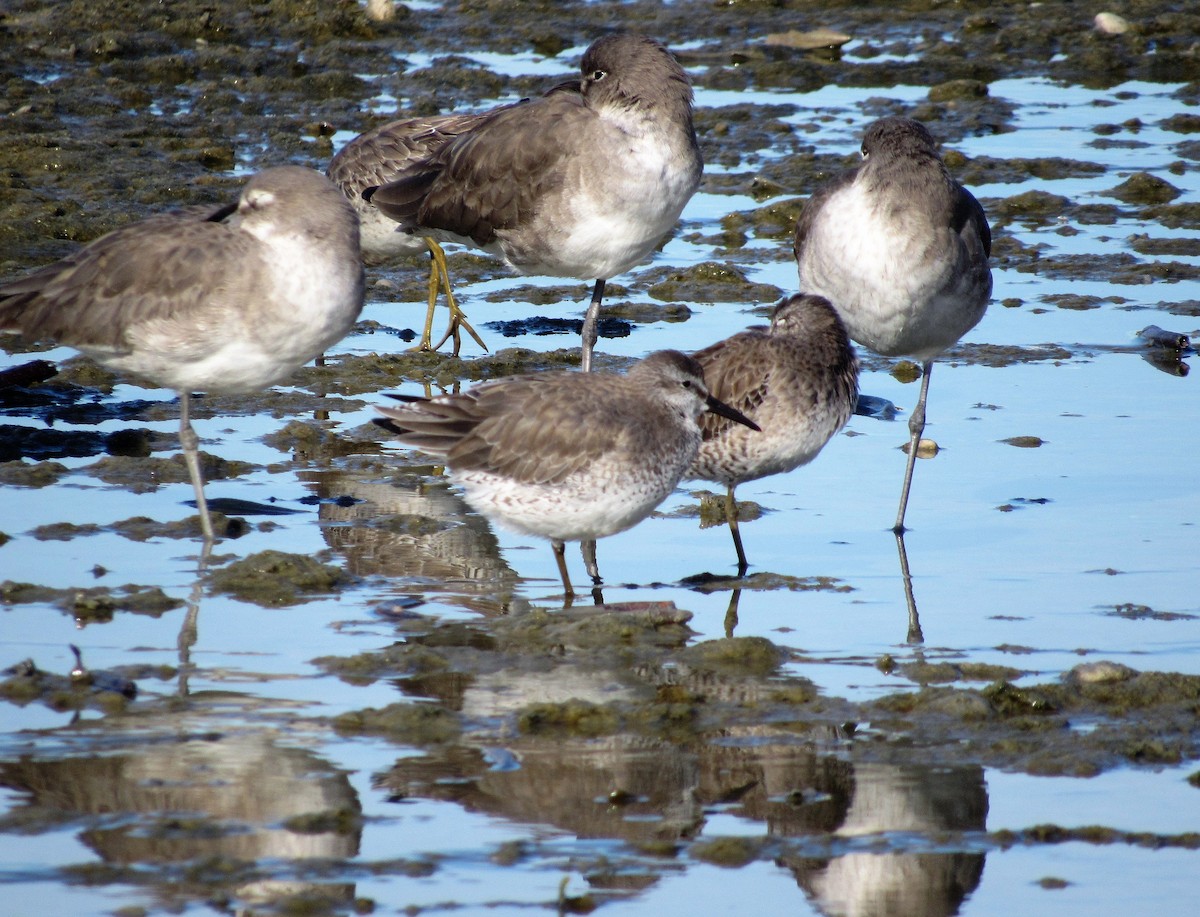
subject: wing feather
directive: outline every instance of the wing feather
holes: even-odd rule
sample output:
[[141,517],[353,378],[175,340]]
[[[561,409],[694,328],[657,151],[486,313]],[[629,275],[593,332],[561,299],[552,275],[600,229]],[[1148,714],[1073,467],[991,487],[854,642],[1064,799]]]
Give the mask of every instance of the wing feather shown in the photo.
[[[455,471],[485,471],[524,483],[557,483],[606,454],[624,425],[618,421],[619,407],[605,399],[589,403],[588,424],[579,424],[579,398],[595,398],[595,385],[602,373],[586,378],[568,372],[513,377],[482,384],[462,394],[439,397],[394,408],[378,408],[383,417],[376,422],[397,435],[403,442],[443,457]],[[621,386],[619,377],[607,377],[605,381]],[[563,390],[574,397],[563,397]]]
[[227,211],[195,208],[188,211],[163,214],[109,233],[67,257],[32,274],[0,286],[0,326],[14,328],[33,339],[51,338],[74,347],[124,348],[129,334],[144,322],[172,319],[176,315],[193,314],[219,300],[220,283],[215,288],[209,273],[214,262],[238,266],[240,275],[220,277],[223,284],[253,285],[262,266],[259,259],[244,256],[257,250],[258,240],[231,225],[210,219]]

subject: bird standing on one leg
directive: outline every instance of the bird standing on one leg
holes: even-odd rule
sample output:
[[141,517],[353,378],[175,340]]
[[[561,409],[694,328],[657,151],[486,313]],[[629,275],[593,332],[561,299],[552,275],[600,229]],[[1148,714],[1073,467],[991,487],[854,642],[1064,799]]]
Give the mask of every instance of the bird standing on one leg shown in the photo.
[[840,314],[853,340],[885,356],[907,356],[922,362],[923,376],[918,402],[909,420],[910,440],[904,482],[894,530],[902,533],[918,445],[925,423],[926,404],[933,360],[980,322],[990,299],[993,284],[989,265],[991,233],[984,211],[974,196],[948,173],[932,136],[920,121],[892,116],[872,123],[863,135],[861,163],[817,190],[807,202],[797,222],[794,246],[801,289],[828,298]]
[[633,366],[627,374],[556,372],[507,377],[483,383],[464,392],[427,399],[403,397],[404,406],[381,408],[377,423],[408,444],[445,459],[452,482],[462,487],[468,504],[509,529],[551,540],[566,599],[574,595],[564,559],[564,542],[593,540],[626,530],[645,518],[672,492],[691,463],[702,441],[698,419],[707,409],[758,429],[753,423],[709,394],[698,362],[676,351],[657,351]]
[[713,395],[755,421],[764,431],[757,434],[710,413],[700,418],[703,442],[686,476],[723,483],[727,489],[725,509],[738,560],[738,575],[743,577],[748,567],[739,529],[735,489],[738,484],[794,469],[811,461],[851,417],[857,398],[858,361],[843,324],[827,299],[799,293],[784,300],[773,311],[770,328],[753,327],[695,353]]
[[[360,221],[361,246],[364,257],[372,261],[428,250],[430,258],[429,303],[423,333],[417,349],[435,351],[448,339],[453,338],[453,355],[460,353],[460,328],[465,329],[485,351],[487,346],[466,320],[453,295],[445,255],[436,239],[400,232],[398,225],[362,197],[363,191],[389,182],[401,176],[407,168],[429,156],[444,144],[481,123],[501,109],[483,112],[398,120],[377,127],[354,138],[333,157],[325,173],[348,198]],[[436,345],[432,344],[432,323],[439,290],[444,290],[450,318],[446,333]]]
[[176,390],[180,397],[180,434],[206,542],[214,541],[197,454],[198,441],[190,422],[191,392],[251,392],[276,384],[348,333],[362,308],[364,282],[357,220],[347,200],[322,174],[309,169],[290,166],[264,170],[247,183],[236,206],[197,208],[158,215],[107,234],[54,264],[0,285],[0,329],[19,331],[28,339],[52,339],[76,349],[107,366]]
[[664,45],[644,36],[620,33],[597,40],[582,56],[580,92],[554,92],[496,113],[412,165],[402,177],[362,194],[407,233],[473,245],[500,256],[519,273],[595,280],[593,295],[583,322],[581,367],[590,370],[605,282],[646,259],[675,223],[699,184],[703,163],[692,122],[692,88],[685,72]]

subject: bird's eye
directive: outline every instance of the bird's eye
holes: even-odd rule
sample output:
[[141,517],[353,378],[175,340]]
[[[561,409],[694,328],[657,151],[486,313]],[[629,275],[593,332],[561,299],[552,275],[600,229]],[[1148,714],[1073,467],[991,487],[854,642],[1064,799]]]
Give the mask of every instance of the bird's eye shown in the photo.
[[607,76],[607,71],[600,69],[596,69],[591,75],[591,77],[594,82],[598,82],[604,80]]

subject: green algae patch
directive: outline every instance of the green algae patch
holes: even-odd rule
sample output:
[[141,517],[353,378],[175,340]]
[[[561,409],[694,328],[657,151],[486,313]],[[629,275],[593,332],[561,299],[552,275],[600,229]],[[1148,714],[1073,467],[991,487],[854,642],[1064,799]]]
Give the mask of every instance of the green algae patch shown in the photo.
[[39,541],[70,541],[77,537],[93,535],[102,531],[101,526],[91,523],[80,525],[63,522],[40,526],[30,531],[30,536]]
[[553,614],[538,610],[514,619],[497,628],[498,646],[504,650],[524,655],[531,653],[558,653],[563,647],[618,652],[642,648],[649,652],[680,646],[695,633],[687,625],[692,613],[678,609],[670,602],[652,602],[567,609]]
[[910,360],[900,360],[891,367],[890,373],[897,381],[903,384],[909,384],[916,381],[921,378],[922,372],[921,367],[916,363]]
[[[725,507],[725,495],[706,491],[698,493],[699,503],[697,507],[685,507],[680,514],[694,515],[698,516],[701,529],[728,524]],[[761,505],[753,501],[737,501],[737,518],[740,523],[752,522],[762,517],[765,511]]]
[[18,460],[0,463],[0,484],[33,488],[42,488],[56,484],[61,478],[69,473],[67,467],[56,461],[45,461],[30,463]]
[[331,833],[345,835],[354,835],[362,830],[361,812],[350,808],[339,809],[308,813],[287,818],[283,823],[284,829],[297,834],[313,835]]
[[116,612],[124,611],[156,617],[183,605],[182,601],[166,595],[161,588],[128,584],[116,587],[53,588],[4,580],[0,585],[0,602],[10,605],[36,603],[52,604],[75,617],[80,623],[110,621]]
[[1181,190],[1166,180],[1145,172],[1139,172],[1133,174],[1125,181],[1104,193],[1126,203],[1148,205],[1169,203],[1182,194]]
[[[143,542],[153,538],[182,539],[194,539],[202,537],[203,533],[200,516],[196,514],[182,519],[163,522],[145,517],[132,517],[112,523],[108,528],[130,541]],[[249,526],[243,518],[229,516],[213,508],[210,503],[209,516],[214,531],[219,538],[235,539],[247,533]],[[259,529],[270,529],[271,523],[261,523]]]
[[692,316],[692,310],[682,303],[668,303],[662,304],[638,302],[626,300],[613,303],[604,302],[604,312],[608,318],[620,319],[639,324],[650,324],[659,322],[676,323],[685,321]]
[[983,690],[983,694],[989,701],[996,712],[1003,716],[1022,716],[1030,714],[1048,714],[1056,712],[1058,707],[1054,700],[1044,691],[1039,688],[1020,688],[1007,681],[1002,681],[991,684]]
[[915,662],[901,667],[901,671],[904,676],[915,683],[921,684],[950,683],[958,681],[960,676],[957,666],[948,662],[939,663],[921,662]]
[[795,232],[796,222],[804,208],[806,198],[791,198],[775,201],[750,211],[736,211],[723,216],[720,223],[727,248],[739,248],[743,246],[748,233],[752,232],[757,238],[781,240],[789,243],[787,247],[790,253],[790,243]]
[[264,607],[277,607],[297,604],[315,596],[332,593],[349,582],[349,577],[338,567],[321,563],[312,557],[268,550],[250,556],[210,573],[207,578],[208,586],[212,592],[228,594]]
[[961,678],[970,681],[983,681],[992,682],[1005,680],[1009,681],[1017,679],[1023,676],[1025,672],[1011,667],[988,663],[961,662],[955,665]]
[[1053,700],[1063,706],[1069,704],[1087,709],[1098,708],[1108,716],[1120,718],[1136,711],[1167,707],[1176,708],[1182,711],[1200,709],[1200,676],[1165,672],[1143,672],[1116,679],[1077,682],[1072,685],[1049,686],[1045,689]]
[[1143,216],[1156,221],[1166,228],[1175,229],[1181,228],[1196,229],[1200,228],[1200,203],[1187,202],[1178,204],[1164,204],[1147,207],[1143,212]]
[[706,641],[684,649],[679,655],[682,662],[697,669],[718,673],[725,676],[764,677],[774,674],[786,659],[788,655],[787,651],[763,637],[735,637]]
[[1032,224],[1044,224],[1056,219],[1070,207],[1071,203],[1067,197],[1036,190],[1032,190],[1003,199],[994,204],[988,214],[994,218],[1005,220],[1015,219]]
[[764,839],[735,836],[722,836],[693,843],[690,848],[690,855],[695,859],[725,868],[740,868],[748,865],[757,859],[764,846]]
[[[106,456],[80,470],[107,483],[123,487],[134,493],[146,493],[156,491],[161,485],[171,483],[185,483],[191,480],[184,455],[178,454],[168,458],[121,456]],[[199,452],[201,473],[204,481],[208,482],[238,477],[255,470],[257,466],[246,462],[225,459],[206,452]]]
[[1064,293],[1042,296],[1039,301],[1051,304],[1061,309],[1076,311],[1087,311],[1100,308],[1105,304],[1105,299],[1093,295]]
[[825,592],[846,593],[854,591],[854,587],[835,577],[822,575],[798,576],[763,571],[742,577],[707,573],[695,574],[681,580],[681,585],[704,594],[720,591],[742,590],[753,591]]
[[814,682],[806,678],[795,676],[770,688],[767,694],[769,702],[782,705],[793,706],[805,705],[817,700],[820,694],[818,687]]
[[420,746],[437,745],[456,740],[462,731],[457,716],[438,706],[422,703],[395,703],[382,708],[368,708],[339,715],[333,721],[334,728],[340,735],[372,735],[381,736],[395,742]]
[[292,420],[282,428],[261,438],[264,443],[285,453],[289,453],[299,459],[307,461],[318,459],[325,461],[351,455],[382,453],[382,446],[376,441],[349,439],[330,429],[327,422]]
[[1138,234],[1127,238],[1128,245],[1139,254],[1149,256],[1155,256],[1200,257],[1200,239],[1194,238],[1164,238],[1152,237],[1147,234]]
[[930,88],[927,98],[932,102],[940,103],[967,100],[976,100],[986,98],[989,93],[987,84],[983,81],[965,78],[946,81]]
[[577,699],[572,699],[564,703],[541,703],[527,706],[517,714],[516,723],[518,731],[524,735],[553,735],[583,738],[594,738],[615,733],[620,725],[620,718],[612,708]]
[[557,369],[577,368],[579,361],[579,351],[563,349],[544,352],[514,346],[468,359],[437,353],[410,351],[394,354],[347,355],[339,358],[337,366],[328,365],[308,370],[311,374],[319,374],[321,385],[332,391],[376,393],[406,381],[431,386],[431,396],[441,393],[432,389],[448,390],[465,381],[479,381],[492,378]]
[[[558,285],[540,286],[528,284],[523,284],[506,288],[485,295],[484,300],[491,302],[502,302],[515,301],[537,306],[557,305],[566,302],[582,301],[588,294],[587,288],[576,285]],[[611,292],[613,296],[624,295],[615,284]],[[606,284],[606,295],[610,292]]]
[[990,702],[978,692],[968,689],[926,687],[921,690],[887,695],[876,700],[872,706],[887,713],[912,718],[927,714],[937,714],[961,721],[986,720],[994,715]]
[[661,301],[676,301],[710,303],[717,302],[774,302],[781,297],[783,291],[772,285],[748,281],[744,271],[732,263],[704,262],[684,269],[669,269],[647,271],[642,274],[657,278],[648,289],[649,295]]
[[447,670],[451,664],[446,655],[419,644],[397,644],[376,652],[366,652],[347,657],[330,656],[313,659],[312,664],[350,684],[367,685],[381,678],[402,676],[407,677],[426,676]]

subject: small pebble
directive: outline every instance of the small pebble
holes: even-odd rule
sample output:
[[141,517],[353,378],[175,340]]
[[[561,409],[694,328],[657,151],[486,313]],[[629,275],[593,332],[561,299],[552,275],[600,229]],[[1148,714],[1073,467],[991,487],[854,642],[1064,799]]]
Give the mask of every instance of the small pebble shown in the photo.
[[802,50],[815,50],[829,48],[837,48],[849,42],[853,36],[825,28],[820,28],[809,31],[790,30],[786,32],[769,34],[764,41],[767,46],[786,47]]
[[1118,14],[1107,12],[1100,12],[1094,18],[1094,25],[1097,31],[1106,34],[1115,35],[1127,33],[1131,28],[1130,23]]
[[1137,675],[1136,670],[1122,664],[1106,660],[1080,664],[1069,671],[1066,676],[1069,681],[1079,684],[1090,684],[1113,683],[1127,680]]
[[[935,457],[941,449],[933,439],[922,438],[918,441],[917,450],[917,457],[923,459],[927,459]],[[905,454],[908,454],[910,443],[905,443],[901,447]]]
[[396,11],[393,0],[367,0],[366,7],[366,14],[368,19],[378,22],[384,22],[391,21],[395,16]]

